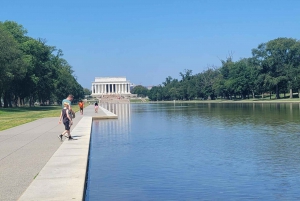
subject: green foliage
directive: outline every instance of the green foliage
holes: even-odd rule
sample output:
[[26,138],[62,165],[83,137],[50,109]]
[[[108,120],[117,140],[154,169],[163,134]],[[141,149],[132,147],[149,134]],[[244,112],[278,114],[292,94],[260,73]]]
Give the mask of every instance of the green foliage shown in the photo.
[[[27,30],[23,28],[23,26],[11,21],[0,22],[0,96],[4,101],[4,107],[12,107],[12,105],[21,105],[28,104],[31,106],[37,101],[42,104],[46,104],[61,100],[69,94],[73,94],[76,100],[84,97],[84,91],[77,81],[73,73],[72,67],[62,58],[63,55],[61,50],[58,50],[54,47],[46,45],[46,41],[43,39],[36,39],[26,36]],[[0,108],[2,104],[0,100]]]
[[[149,99],[153,101],[160,100],[181,100],[204,99],[214,99],[218,98],[231,99],[244,99],[258,96],[263,98],[264,94],[275,94],[277,99],[280,98],[280,93],[284,93],[290,92],[290,97],[293,97],[292,91],[300,92],[300,41],[290,38],[278,38],[265,43],[260,44],[257,48],[253,49],[251,58],[243,58],[237,61],[233,61],[231,57],[221,61],[221,67],[217,68],[210,68],[198,74],[192,75],[192,70],[187,70],[178,74],[183,78],[179,81],[168,76],[165,82],[158,86],[152,88],[148,93]],[[272,96],[267,95],[271,98]]]
[[299,72],[300,57],[299,59],[300,51],[300,42],[295,39],[289,38],[277,38],[266,43],[260,44],[257,49],[253,49],[252,52],[253,56],[257,61],[261,67],[261,72],[264,76],[264,86],[270,90],[270,91],[275,90],[276,98],[280,98],[279,95],[280,89],[287,87],[285,86],[293,87],[293,86],[298,88],[297,83],[297,79]]
[[84,90],[84,95],[89,95],[87,96],[91,95],[91,90],[86,88],[82,89]]
[[134,87],[131,92],[133,94],[137,94],[139,98],[140,97],[146,97],[148,93],[148,89],[145,87],[141,85],[138,85]]

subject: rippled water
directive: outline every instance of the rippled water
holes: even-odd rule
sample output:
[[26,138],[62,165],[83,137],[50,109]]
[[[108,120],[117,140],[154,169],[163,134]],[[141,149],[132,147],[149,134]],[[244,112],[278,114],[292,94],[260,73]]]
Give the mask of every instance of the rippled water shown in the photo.
[[262,104],[126,104],[104,105],[110,110],[120,115],[118,120],[105,120],[93,121],[86,196],[86,200],[92,201],[97,200],[300,200],[300,147],[299,104],[267,104]]

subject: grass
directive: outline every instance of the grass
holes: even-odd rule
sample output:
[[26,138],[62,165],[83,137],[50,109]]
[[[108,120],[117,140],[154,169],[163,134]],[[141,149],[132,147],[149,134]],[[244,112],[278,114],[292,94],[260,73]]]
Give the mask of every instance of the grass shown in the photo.
[[[231,100],[225,99],[207,100],[177,100],[174,102],[179,103],[300,103],[300,99],[298,97],[290,99],[290,98],[286,96],[286,97],[281,96],[281,98],[280,99],[276,99],[275,95],[273,96],[271,96],[271,100],[269,96],[267,97],[262,98],[258,98],[252,99],[254,98],[246,99],[239,99]],[[169,103],[174,103],[173,99],[172,101],[149,101],[152,103],[162,103],[160,102]]]
[[[30,122],[34,121],[41,118],[50,117],[55,117],[59,118],[61,110],[61,106],[40,106],[38,107],[29,107],[9,108],[0,108],[0,131]],[[73,108],[76,113],[80,109],[76,106]]]
[[143,101],[140,99],[130,99],[130,103],[144,103],[149,101]]
[[[256,103],[254,102],[261,103],[300,103],[300,99],[296,93],[293,94],[293,98],[290,98],[289,94],[287,92],[284,97],[284,94],[280,94],[280,99],[276,99],[276,95],[274,94],[271,95],[271,100],[269,94],[264,95],[264,98],[261,97],[261,95],[256,95],[255,98],[252,98],[252,96],[248,99],[242,99],[238,98],[230,100],[228,99],[219,99],[221,98],[214,100],[176,100],[175,102],[178,103]],[[174,103],[174,99],[170,101],[149,101],[152,103],[159,103],[163,102],[168,103]]]
[[145,103],[149,102],[149,99],[143,98],[133,98],[128,100],[130,100],[130,103]]

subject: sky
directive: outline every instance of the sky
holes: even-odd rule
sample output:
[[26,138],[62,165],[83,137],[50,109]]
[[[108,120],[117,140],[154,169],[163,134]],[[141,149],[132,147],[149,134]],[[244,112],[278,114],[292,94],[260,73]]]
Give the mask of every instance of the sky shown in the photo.
[[221,67],[221,61],[232,55],[234,61],[247,57],[251,57],[251,50],[260,44],[281,37],[300,39],[300,1],[296,0],[149,0],[55,0],[49,1],[33,0],[0,0],[0,21],[15,21],[27,29],[29,37],[46,39],[48,45],[61,49],[64,53],[64,57],[72,67],[79,83],[85,88],[91,88],[91,84],[96,77],[115,77],[124,76],[135,85],[154,86],[161,84],[169,75],[173,78],[180,79],[179,73],[185,71],[185,69],[192,70],[193,74],[200,73],[210,67]]

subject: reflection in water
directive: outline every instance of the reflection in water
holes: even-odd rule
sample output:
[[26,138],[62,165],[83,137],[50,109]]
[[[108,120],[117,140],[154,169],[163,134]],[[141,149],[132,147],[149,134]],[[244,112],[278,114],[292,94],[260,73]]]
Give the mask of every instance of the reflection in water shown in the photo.
[[[109,120],[101,121],[101,126],[102,132],[107,134],[110,132],[108,131],[113,131],[116,133],[123,133],[123,135],[128,135],[130,131],[130,126],[131,122],[130,117],[130,104],[128,103],[102,103],[104,104],[100,104],[100,106],[117,115],[118,116],[118,120]],[[94,128],[97,129],[97,127]]]
[[247,200],[300,200],[300,194],[298,188],[300,184],[300,151],[299,124],[300,104],[212,104],[204,104],[172,103],[170,104],[111,104],[104,107],[119,115],[119,120],[107,120],[95,121],[93,125],[90,153],[87,194],[87,200]]

